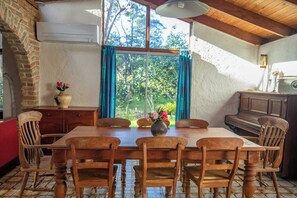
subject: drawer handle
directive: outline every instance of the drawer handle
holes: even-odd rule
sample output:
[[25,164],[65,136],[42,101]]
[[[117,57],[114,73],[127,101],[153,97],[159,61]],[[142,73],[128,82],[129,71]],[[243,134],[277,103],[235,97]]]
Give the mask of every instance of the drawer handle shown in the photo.
[[77,117],[81,117],[82,115],[79,113],[76,114]]

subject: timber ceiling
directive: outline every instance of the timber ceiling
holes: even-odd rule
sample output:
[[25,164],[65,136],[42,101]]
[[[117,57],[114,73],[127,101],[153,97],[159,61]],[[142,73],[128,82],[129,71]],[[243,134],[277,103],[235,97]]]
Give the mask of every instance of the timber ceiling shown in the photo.
[[[197,17],[186,19],[186,21],[196,21],[203,24],[253,44],[259,45],[292,35],[297,33],[297,0],[199,0],[209,5],[210,9],[206,14]],[[159,5],[163,4],[167,0],[133,0],[133,1],[148,5],[153,8],[155,8]],[[40,2],[62,1],[64,0],[37,0]]]

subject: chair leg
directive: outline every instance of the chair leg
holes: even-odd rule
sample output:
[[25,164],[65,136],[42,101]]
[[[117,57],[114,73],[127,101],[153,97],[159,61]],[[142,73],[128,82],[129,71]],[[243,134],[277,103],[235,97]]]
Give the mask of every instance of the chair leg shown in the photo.
[[125,180],[126,182],[126,160],[122,160],[124,161],[121,161],[121,175],[122,189],[123,194],[124,193],[126,184]]
[[262,172],[259,172],[258,174],[259,178],[260,187],[264,186],[263,185],[262,174]]
[[213,192],[213,197],[216,198],[218,197],[218,188],[212,188],[214,189]]
[[114,183],[112,183],[112,185],[108,187],[108,198],[112,198],[113,196],[113,191],[115,187]]
[[[165,195],[166,196],[164,197],[169,198],[171,193],[172,188],[170,187],[166,187],[165,190],[166,188],[165,192],[166,190]],[[173,192],[172,194],[172,198],[176,198],[174,197],[173,196]]]
[[[112,183],[112,188],[111,186],[112,190],[112,196],[110,196],[114,198],[115,197],[116,183],[116,177],[115,177]],[[122,194],[122,197],[124,197],[124,194]]]
[[29,173],[27,172],[25,172],[23,178],[21,188],[19,194],[19,198],[21,198],[26,185],[29,175]]
[[277,177],[275,172],[272,172],[272,176],[273,182],[277,196],[277,198],[280,198],[280,195],[278,186]]
[[142,198],[146,198],[147,196],[147,192],[146,187],[142,185],[142,189],[141,187],[142,191]]
[[32,185],[33,189],[35,189],[36,185],[38,180],[39,172],[35,172],[34,174],[33,187]]
[[227,187],[226,198],[230,198],[231,196],[232,186],[231,185]]
[[203,187],[202,189],[199,185],[198,187],[198,198],[203,198]]
[[135,172],[135,177],[134,192],[134,197],[137,198],[139,197],[140,187],[139,179],[136,174]]
[[188,174],[184,174],[186,175],[185,179],[185,185],[186,189],[185,187],[186,198],[189,198],[190,196],[190,179],[187,175]]

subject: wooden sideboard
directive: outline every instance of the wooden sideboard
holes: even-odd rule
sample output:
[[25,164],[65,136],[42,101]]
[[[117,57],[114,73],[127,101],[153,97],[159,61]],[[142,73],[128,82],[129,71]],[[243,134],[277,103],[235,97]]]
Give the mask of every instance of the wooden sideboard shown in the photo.
[[290,177],[297,178],[297,143],[297,94],[281,94],[277,93],[257,92],[239,92],[240,100],[238,114],[234,115],[227,115],[225,118],[225,123],[236,133],[240,135],[258,135],[260,130],[260,126],[257,120],[259,117],[265,115],[283,118],[289,122],[289,129],[285,141],[285,145],[283,158],[283,162],[281,172],[281,176],[286,177]]
[[[40,122],[40,130],[41,134],[65,133],[67,133],[73,129],[77,126],[95,126],[98,119],[98,107],[70,107],[66,109],[60,109],[55,106],[39,106],[32,109],[42,113],[42,118]],[[43,141],[43,143],[48,143],[53,140],[48,139]]]

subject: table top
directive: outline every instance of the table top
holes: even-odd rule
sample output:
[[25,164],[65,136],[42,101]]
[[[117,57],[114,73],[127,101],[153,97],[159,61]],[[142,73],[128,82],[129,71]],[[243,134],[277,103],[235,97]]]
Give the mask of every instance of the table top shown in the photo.
[[[96,137],[101,136],[108,136],[117,137],[122,141],[118,149],[137,149],[136,140],[141,137],[151,137],[152,135],[149,128],[113,128],[90,126],[78,126],[54,143],[52,144],[51,149],[63,149],[67,148],[65,142],[65,140],[71,137],[87,137],[92,136]],[[244,142],[243,149],[259,151],[264,149],[262,147],[246,139],[241,137],[234,133],[224,128],[209,128],[205,129],[183,128],[170,128],[165,136],[175,136],[182,137],[188,140],[187,149],[196,148],[196,141],[202,138],[211,137],[236,137],[241,138]]]

